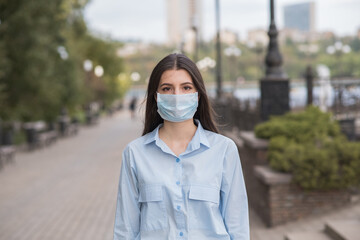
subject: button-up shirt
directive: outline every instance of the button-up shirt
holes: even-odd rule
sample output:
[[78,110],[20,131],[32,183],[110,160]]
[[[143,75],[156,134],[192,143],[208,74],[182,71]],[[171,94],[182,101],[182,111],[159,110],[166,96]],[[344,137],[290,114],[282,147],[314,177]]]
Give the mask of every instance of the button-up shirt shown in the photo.
[[197,126],[195,134],[184,152],[177,157],[173,152],[159,137],[159,128],[164,124],[161,124],[151,132],[130,142],[123,151],[117,199],[114,232],[114,240],[132,239],[151,240],[170,240],[174,239],[205,240],[215,239],[232,240],[249,240],[249,224],[247,195],[238,150],[233,140],[222,135],[203,129],[199,120],[194,119]]

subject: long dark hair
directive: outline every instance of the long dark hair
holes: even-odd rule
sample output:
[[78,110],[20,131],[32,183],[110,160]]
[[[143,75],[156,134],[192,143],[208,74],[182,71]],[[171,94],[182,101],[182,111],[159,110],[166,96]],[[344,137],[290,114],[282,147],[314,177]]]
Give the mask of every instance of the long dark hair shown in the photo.
[[206,91],[203,79],[200,72],[197,67],[196,64],[183,54],[174,53],[169,55],[164,58],[156,65],[151,74],[148,85],[146,99],[146,107],[144,129],[142,135],[144,135],[154,130],[163,120],[157,111],[157,103],[155,99],[155,95],[162,75],[165,71],[173,69],[178,70],[182,69],[187,71],[190,75],[200,97],[197,110],[193,118],[199,119],[204,129],[212,131],[218,134],[218,130],[215,123],[214,118],[214,112],[209,102]]

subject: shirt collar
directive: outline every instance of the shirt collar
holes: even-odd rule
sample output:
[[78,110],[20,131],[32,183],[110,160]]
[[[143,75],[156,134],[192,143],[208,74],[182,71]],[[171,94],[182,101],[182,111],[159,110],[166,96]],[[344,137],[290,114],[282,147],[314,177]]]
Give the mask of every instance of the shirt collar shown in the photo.
[[[189,144],[190,150],[194,150],[200,147],[200,143],[201,144],[209,148],[210,146],[209,142],[206,135],[205,131],[202,126],[199,120],[198,119],[194,119],[194,120],[197,125],[197,129],[194,136]],[[144,144],[148,144],[155,141],[157,145],[158,145],[160,139],[159,136],[158,132],[160,127],[164,124],[162,123],[160,123],[154,130],[147,135],[145,140],[144,143]]]

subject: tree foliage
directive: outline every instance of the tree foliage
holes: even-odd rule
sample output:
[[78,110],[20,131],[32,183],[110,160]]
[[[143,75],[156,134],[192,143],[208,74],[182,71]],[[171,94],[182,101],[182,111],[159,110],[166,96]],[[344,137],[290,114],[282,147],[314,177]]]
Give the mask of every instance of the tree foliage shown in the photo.
[[[88,1],[74,0],[56,0],[52,1],[42,0],[33,1],[19,0],[0,0],[0,104],[1,108],[0,117],[6,120],[12,120],[16,119],[24,121],[37,120],[53,121],[64,107],[72,113],[92,101],[98,101],[108,105],[121,95],[115,89],[117,75],[123,71],[123,65],[121,59],[115,55],[118,44],[111,40],[93,36],[88,30],[82,12]],[[105,70],[102,78],[95,79],[97,84],[87,85],[85,72],[83,68],[83,62],[87,59],[93,60],[95,66],[100,64]]]

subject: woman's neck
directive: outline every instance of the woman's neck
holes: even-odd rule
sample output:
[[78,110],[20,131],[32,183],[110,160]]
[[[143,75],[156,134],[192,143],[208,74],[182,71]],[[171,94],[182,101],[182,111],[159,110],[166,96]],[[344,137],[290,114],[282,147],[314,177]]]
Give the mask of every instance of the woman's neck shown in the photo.
[[195,134],[197,127],[195,124],[193,119],[192,118],[182,122],[172,122],[164,120],[164,124],[163,125],[159,130],[159,137],[163,139],[165,139],[171,142],[184,141],[189,142]]

